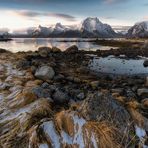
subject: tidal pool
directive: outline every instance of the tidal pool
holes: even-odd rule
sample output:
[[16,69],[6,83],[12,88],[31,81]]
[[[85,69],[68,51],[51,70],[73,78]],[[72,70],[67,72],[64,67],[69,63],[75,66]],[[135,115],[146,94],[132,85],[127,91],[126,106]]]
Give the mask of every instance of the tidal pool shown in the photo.
[[142,57],[140,57],[136,59],[127,59],[123,57],[119,57],[119,58],[113,56],[109,56],[104,58],[102,57],[92,57],[94,58],[90,61],[89,66],[90,70],[94,71],[94,72],[110,74],[116,74],[125,75],[123,74],[129,75],[133,75],[148,74],[148,67],[144,67],[143,65],[144,61],[146,58]]

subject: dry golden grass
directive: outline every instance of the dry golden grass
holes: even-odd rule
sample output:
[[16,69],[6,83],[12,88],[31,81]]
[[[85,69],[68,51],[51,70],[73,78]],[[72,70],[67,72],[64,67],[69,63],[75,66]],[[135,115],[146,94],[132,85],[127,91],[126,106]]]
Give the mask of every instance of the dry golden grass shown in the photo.
[[15,97],[17,98],[12,99],[14,100],[9,101],[9,107],[12,108],[21,108],[27,105],[28,104],[29,104],[35,101],[36,99],[37,101],[37,97],[34,93],[30,92],[23,92],[19,94]]
[[[27,108],[25,109],[24,107],[24,111],[20,114],[19,115],[9,119],[9,118],[0,123],[0,128],[5,130],[0,130],[0,145],[4,146],[5,147],[11,148],[16,146],[17,147],[23,147],[22,143],[24,143],[28,146],[29,145],[28,140],[27,131],[33,126],[39,123],[44,118],[52,118],[53,114],[50,103],[45,99],[41,99],[34,102],[32,103],[25,107]],[[21,141],[21,143],[17,140],[20,139]],[[28,110],[27,109],[28,107],[30,109]],[[27,111],[25,111],[26,109]]]
[[59,112],[61,113],[56,114],[55,119],[54,117],[55,124],[57,128],[57,129],[59,132],[59,133],[63,130],[71,136],[74,136],[74,122],[71,115],[68,113],[64,111]]
[[[117,129],[109,124],[110,123],[104,122],[87,122],[85,126],[84,127],[85,130],[89,131],[90,135],[91,137],[92,132],[94,133],[98,146],[98,147],[103,148],[119,148],[121,147],[120,142],[121,135],[119,133]],[[89,144],[88,142],[88,146],[89,148]]]
[[[83,132],[79,133],[82,137],[86,148],[90,148],[95,146],[94,145],[101,148],[120,148],[121,146],[120,144],[122,137],[117,129],[113,126],[106,122],[92,122],[86,121],[82,127],[81,126]],[[77,116],[77,122],[79,119],[82,120],[82,118],[77,112],[69,111],[62,111],[58,113],[55,115],[54,120],[55,131],[56,131],[59,138],[61,139],[60,144],[62,148],[66,148],[64,147],[71,148],[78,148],[81,146],[76,142],[72,143],[74,144],[64,143],[62,141],[62,131],[66,132],[73,140],[78,133],[79,127],[80,125],[79,124],[75,124],[74,118],[72,117]],[[48,144],[49,148],[52,144],[51,137],[48,137],[43,131],[40,127],[41,126],[35,126],[37,127],[33,127],[33,129],[29,131],[30,135],[30,142],[33,147],[37,146],[41,143],[45,143]]]

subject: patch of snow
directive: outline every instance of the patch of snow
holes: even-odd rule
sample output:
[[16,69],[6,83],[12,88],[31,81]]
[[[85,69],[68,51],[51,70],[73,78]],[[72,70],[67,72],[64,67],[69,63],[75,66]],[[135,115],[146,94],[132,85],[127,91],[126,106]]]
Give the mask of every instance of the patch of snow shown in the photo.
[[39,148],[49,148],[47,144],[41,144],[40,143]]
[[58,140],[60,140],[58,135],[55,129],[54,123],[51,121],[47,121],[49,122],[44,122],[41,127],[42,127],[45,133],[51,140],[52,147],[56,148],[60,148],[60,141]]
[[74,127],[75,132],[73,133],[75,133],[73,142],[74,144],[78,144],[78,145],[82,147],[80,148],[84,148],[85,146],[83,138],[83,134],[82,129],[83,126],[86,122],[87,121],[82,118],[80,118],[76,115],[73,115]]
[[0,94],[0,99],[1,101],[4,97],[4,95],[2,94]]
[[94,148],[98,148],[96,140],[94,134],[92,132],[91,140],[93,144]]
[[135,126],[136,134],[139,138],[141,140],[145,137],[146,133],[146,131],[138,126],[136,124]]
[[62,139],[62,143],[73,144],[73,138],[69,136],[66,132],[62,131],[61,133]]
[[23,121],[26,120],[26,114],[29,114],[33,109],[38,108],[39,104],[39,101],[36,101],[32,103],[27,106],[17,110],[17,111],[14,112],[10,111],[9,110],[9,114],[4,118],[2,119],[4,120],[0,120],[0,124],[1,123],[11,120],[12,120],[16,118],[20,119],[20,123],[21,123],[25,122]]
[[21,91],[23,90],[19,89],[14,91],[6,97],[8,98],[6,99],[10,100],[14,99],[20,92],[21,94]]

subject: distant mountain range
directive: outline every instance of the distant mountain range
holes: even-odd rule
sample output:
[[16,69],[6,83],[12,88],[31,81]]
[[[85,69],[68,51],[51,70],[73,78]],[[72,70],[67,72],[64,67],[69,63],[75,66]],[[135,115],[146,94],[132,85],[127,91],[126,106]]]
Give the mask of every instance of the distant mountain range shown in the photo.
[[40,26],[34,30],[33,29],[31,35],[35,37],[95,37],[106,38],[119,37],[121,34],[116,33],[112,28],[111,26],[107,24],[103,24],[98,18],[91,18],[89,17],[84,20],[80,26],[65,26],[60,23],[58,23],[54,26],[48,27],[44,27]]
[[[137,23],[133,26],[115,26],[111,27],[110,25],[102,23],[98,18],[94,18],[88,17],[79,25],[73,25],[71,26],[63,25],[60,23],[55,24],[57,25],[48,26],[50,27],[45,27],[40,25],[36,28],[33,27],[28,29],[26,32],[26,33],[15,32],[11,34],[8,35],[11,37],[60,37],[69,38],[80,37],[89,38],[93,37],[102,38],[113,38],[118,37],[137,38],[148,38],[148,21],[145,21]],[[4,30],[0,30],[0,34],[2,31]]]

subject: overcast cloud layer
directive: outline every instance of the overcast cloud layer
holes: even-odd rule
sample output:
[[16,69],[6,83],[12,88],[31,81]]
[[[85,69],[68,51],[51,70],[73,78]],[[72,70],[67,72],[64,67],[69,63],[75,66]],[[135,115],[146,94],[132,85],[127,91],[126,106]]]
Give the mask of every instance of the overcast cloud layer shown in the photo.
[[[10,27],[15,28],[22,26],[24,27],[29,26],[27,27],[34,26],[35,26],[39,24],[44,25],[50,24],[55,24],[56,22],[60,22],[64,24],[70,24],[80,22],[87,17],[97,17],[102,21],[105,23],[109,23],[111,25],[115,25],[126,26],[133,25],[134,23],[148,19],[148,1],[146,0],[90,0],[36,0],[0,0],[0,20],[1,18],[0,28]],[[6,13],[3,12],[5,11]],[[7,18],[8,20],[5,19]]]

